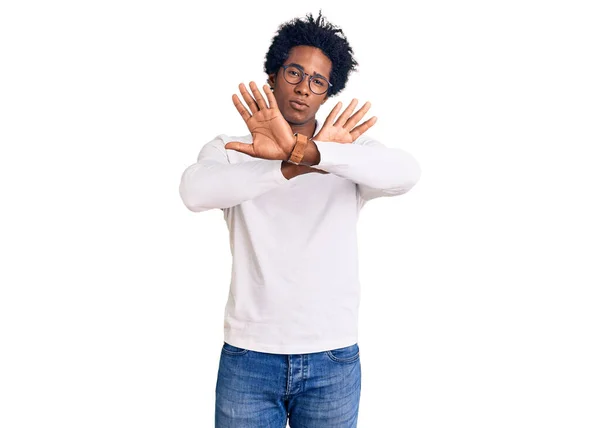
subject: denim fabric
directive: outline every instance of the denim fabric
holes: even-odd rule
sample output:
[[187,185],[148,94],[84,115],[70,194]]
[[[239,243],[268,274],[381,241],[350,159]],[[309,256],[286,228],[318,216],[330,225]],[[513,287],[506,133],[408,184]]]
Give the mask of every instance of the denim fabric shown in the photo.
[[290,428],[353,428],[357,426],[357,422],[361,384],[361,370],[358,343],[347,347],[316,353],[284,355],[258,352],[240,348],[224,343],[221,353],[216,388],[215,428],[285,428],[288,420]]

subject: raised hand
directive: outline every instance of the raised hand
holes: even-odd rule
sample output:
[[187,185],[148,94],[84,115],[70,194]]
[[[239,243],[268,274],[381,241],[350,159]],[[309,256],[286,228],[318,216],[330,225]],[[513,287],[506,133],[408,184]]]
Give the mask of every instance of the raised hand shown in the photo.
[[353,99],[349,105],[336,121],[335,119],[342,107],[342,103],[338,102],[327,117],[322,127],[318,133],[313,139],[319,141],[345,143],[351,143],[376,123],[377,117],[372,117],[358,126],[355,125],[365,116],[371,106],[370,102],[366,102],[362,107],[351,116],[358,103],[358,99]]
[[250,111],[244,105],[235,93],[232,97],[233,103],[245,122],[252,135],[253,140],[252,145],[240,142],[228,142],[224,148],[238,151],[253,157],[274,160],[287,160],[292,152],[295,142],[292,129],[279,110],[275,98],[268,85],[262,86],[269,104],[266,103],[255,82],[250,82],[251,95],[243,83],[239,85],[240,92]]

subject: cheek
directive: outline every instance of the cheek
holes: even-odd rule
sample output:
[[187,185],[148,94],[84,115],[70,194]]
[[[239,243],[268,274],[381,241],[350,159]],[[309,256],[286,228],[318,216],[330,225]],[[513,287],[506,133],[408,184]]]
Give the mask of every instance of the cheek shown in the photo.
[[279,85],[279,82],[278,82],[273,93],[277,102],[277,103],[281,105],[284,101],[286,97],[285,91],[283,91],[281,87],[277,86]]
[[314,104],[314,108],[315,112],[319,110],[322,105],[323,101],[324,100],[316,100]]
[[284,96],[280,93],[275,93],[275,98],[279,108],[281,108],[280,109],[285,107],[285,100]]

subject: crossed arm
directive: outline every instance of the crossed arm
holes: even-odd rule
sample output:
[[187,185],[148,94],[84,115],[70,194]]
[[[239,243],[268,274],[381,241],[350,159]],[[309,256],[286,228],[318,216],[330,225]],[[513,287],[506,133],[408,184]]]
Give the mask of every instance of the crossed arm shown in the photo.
[[[244,85],[240,84],[240,91],[250,111],[242,104],[237,95],[233,95],[233,102],[252,134],[252,143],[226,142],[220,137],[203,147],[196,163],[185,170],[181,179],[180,194],[186,206],[193,211],[202,211],[213,208],[227,208],[256,197],[282,185],[295,176],[308,173],[335,174],[356,183],[361,196],[365,200],[380,196],[389,196],[404,193],[414,186],[420,176],[420,167],[411,155],[399,149],[388,148],[376,141],[360,136],[377,122],[375,116],[357,126],[371,106],[367,103],[352,115],[358,101],[354,99],[336,120],[343,105],[338,102],[325,121],[319,132],[309,141],[301,166],[286,162],[294,146],[294,140],[292,130],[279,111],[274,97],[267,85],[263,88],[269,102],[268,106],[255,84],[251,81],[250,88],[254,97],[249,94]],[[256,158],[258,160],[236,164],[229,163],[226,150],[235,150]]]
[[[239,85],[239,90],[248,108],[240,100],[236,93],[232,97],[233,103],[247,126],[253,137],[252,145],[239,142],[230,142],[226,145],[226,149],[235,150],[256,158],[287,161],[290,156],[295,143],[291,127],[280,112],[275,98],[267,85],[263,85],[266,100],[254,82],[250,82],[251,94],[243,83]],[[373,117],[361,124],[356,126],[370,109],[370,103],[365,103],[361,108],[353,114],[358,102],[355,98],[337,119],[343,105],[338,102],[326,119],[318,134],[314,136],[314,140],[348,144],[354,141],[367,130],[374,125],[377,119]],[[294,169],[294,164],[282,164],[282,172],[287,178],[304,173],[313,172],[323,172],[313,168],[305,168],[320,164],[320,152],[311,138],[305,150],[301,165]]]

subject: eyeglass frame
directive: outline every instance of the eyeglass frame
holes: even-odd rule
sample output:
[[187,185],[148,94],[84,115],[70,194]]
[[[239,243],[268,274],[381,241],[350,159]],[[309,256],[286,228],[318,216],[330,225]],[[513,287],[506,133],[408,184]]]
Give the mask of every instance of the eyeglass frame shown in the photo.
[[[286,83],[293,85],[298,85],[302,83],[307,76],[309,76],[309,80],[308,85],[309,89],[316,95],[321,95],[326,94],[333,85],[328,79],[321,75],[315,76],[305,72],[296,64],[288,64],[280,66],[285,71],[283,76]],[[285,77],[285,73],[288,67],[293,67],[299,70],[302,75],[302,77],[300,81],[296,83],[290,83]],[[313,79],[318,78],[325,80],[329,85],[324,92],[320,93],[316,93],[312,88],[310,84]]]

